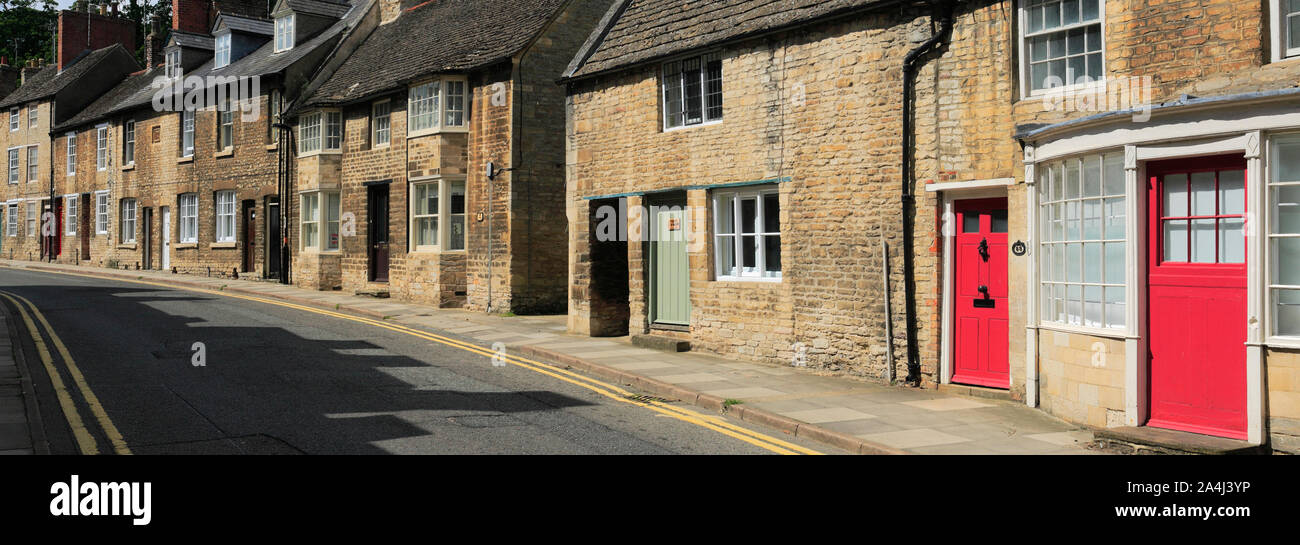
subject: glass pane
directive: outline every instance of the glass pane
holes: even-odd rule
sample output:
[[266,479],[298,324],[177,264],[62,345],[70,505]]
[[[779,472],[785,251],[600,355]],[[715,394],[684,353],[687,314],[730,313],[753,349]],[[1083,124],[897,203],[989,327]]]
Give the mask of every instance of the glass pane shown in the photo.
[[1084,297],[1085,318],[1084,325],[1091,327],[1102,327],[1102,314],[1103,316],[1102,302],[1103,288],[1099,286],[1086,286],[1083,291]]
[[755,236],[742,236],[741,241],[742,246],[741,253],[742,267],[747,271],[752,271],[756,268],[757,252],[757,241]]
[[1040,308],[1040,319],[1046,321],[1050,321],[1054,319],[1053,312],[1054,304],[1052,294],[1052,285],[1041,285]]
[[1219,238],[1220,263],[1245,263],[1245,246],[1244,219],[1238,218],[1227,218],[1220,220]]
[[1300,47],[1300,16],[1293,16],[1289,18],[1288,23],[1289,48],[1295,48]]
[[1053,261],[1051,281],[1062,282],[1066,280],[1066,271],[1065,260],[1067,251],[1065,245],[1057,244],[1053,246],[1052,257]]
[[[1085,52],[1085,37],[1083,29],[1075,29],[1068,32],[1067,37],[1067,53],[1070,55],[1080,55]],[[1082,75],[1082,72],[1074,72],[1074,76]],[[1080,56],[1078,60],[1083,60]]]
[[741,228],[741,233],[754,233],[756,228],[757,204],[756,199],[750,198],[740,200]]
[[1088,157],[1083,160],[1083,195],[1086,197],[1096,197],[1102,195],[1102,165],[1100,157]]
[[1008,233],[1008,210],[993,210],[990,215],[991,226],[990,231],[992,233]]
[[1063,20],[1063,24],[1074,24],[1079,22],[1079,4],[1078,0],[1064,0],[1061,5]]
[[1276,278],[1275,283],[1285,285],[1300,286],[1300,238],[1286,238],[1284,239],[1275,239],[1276,259],[1277,268],[1275,270]]
[[734,206],[734,197],[727,195],[719,198],[717,209],[718,217],[717,232],[720,234],[734,234],[735,225]]
[[1051,241],[1061,241],[1065,240],[1064,235],[1064,220],[1063,216],[1064,208],[1064,204],[1058,203],[1051,206],[1052,212],[1051,237]]
[[1060,4],[1055,3],[1044,6],[1044,28],[1054,28],[1060,26]]
[[739,276],[739,271],[735,269],[735,238],[732,236],[723,236],[717,238],[717,243],[719,247],[719,252],[718,257],[719,261],[717,270],[719,275],[734,276]]
[[1276,174],[1275,181],[1284,182],[1289,182],[1300,181],[1300,141],[1293,141],[1279,143],[1276,148],[1277,152],[1274,162]]
[[1276,188],[1275,195],[1276,215],[1273,233],[1284,234],[1300,234],[1300,186],[1282,186]]
[[1164,208],[1163,215],[1167,217],[1176,217],[1188,215],[1187,210],[1188,199],[1187,194],[1186,180],[1187,178],[1185,174],[1175,174],[1165,176],[1163,183],[1164,203]]
[[452,214],[464,214],[466,210],[465,182],[453,182],[450,186],[449,191],[450,195],[449,212]]
[[1216,215],[1215,173],[1210,172],[1191,173],[1191,215],[1198,216],[1209,216]]
[[1029,45],[1031,53],[1031,62],[1041,62],[1047,60],[1047,44],[1046,37],[1035,37],[1030,40]]
[[1066,322],[1066,290],[1064,285],[1056,285],[1054,290],[1055,292],[1054,302],[1055,308],[1055,321],[1060,322]]
[[1066,244],[1066,255],[1065,264],[1066,280],[1072,282],[1079,282],[1082,268],[1081,263],[1081,257],[1082,245],[1078,243]]
[[1071,160],[1066,162],[1065,167],[1065,188],[1064,192],[1065,198],[1069,199],[1078,198],[1080,195],[1080,180],[1079,165],[1077,161]]
[[1105,312],[1106,327],[1113,328],[1123,328],[1125,324],[1125,289],[1121,287],[1109,287],[1105,289],[1106,305]]
[[1125,221],[1126,207],[1124,198],[1113,198],[1109,199],[1105,199],[1104,205],[1105,223],[1105,238],[1121,240],[1125,238]]
[[1102,258],[1102,243],[1085,243],[1083,246],[1083,262],[1084,282],[1093,283],[1101,283],[1103,263]]
[[1064,199],[1064,182],[1063,167],[1058,164],[1051,168],[1053,183],[1053,189],[1052,193],[1054,202]]
[[780,231],[779,224],[779,216],[780,210],[779,199],[779,195],[773,193],[763,195],[763,212],[764,216],[763,220],[764,232],[769,233],[777,233]]
[[1082,21],[1088,21],[1098,19],[1099,15],[1099,0],[1082,0]]
[[1219,197],[1220,215],[1244,214],[1246,209],[1245,198],[1245,172],[1241,170],[1232,170],[1219,172]]
[[980,233],[980,213],[976,211],[966,211],[962,213],[962,233]]
[[1276,290],[1276,296],[1275,319],[1277,335],[1300,336],[1300,290]]
[[317,224],[305,224],[303,227],[303,235],[306,247],[318,247],[317,236]]
[[1192,221],[1191,263],[1216,263],[1216,219],[1200,219]]
[[1081,286],[1067,286],[1066,317],[1067,323],[1078,325],[1082,324],[1082,311],[1081,290]]
[[1080,240],[1080,213],[1081,203],[1077,201],[1071,201],[1064,203],[1066,215],[1065,226],[1065,230],[1066,240],[1070,240],[1075,241]]
[[462,213],[451,216],[450,221],[450,228],[451,228],[449,245],[451,250],[465,250],[465,215]]
[[1029,9],[1027,13],[1028,27],[1030,33],[1040,31],[1043,27],[1042,19],[1043,17],[1043,9],[1040,5]]
[[1052,268],[1051,264],[1052,260],[1052,251],[1053,245],[1044,245],[1040,247],[1039,256],[1039,265],[1040,267],[1039,274],[1041,281],[1048,281],[1052,280]]
[[1169,262],[1188,262],[1187,247],[1188,237],[1186,220],[1166,220],[1164,223],[1164,236],[1163,240],[1164,250],[1164,261]]
[[424,246],[433,246],[438,244],[438,239],[437,234],[438,226],[436,218],[422,218],[418,220],[417,241],[417,245]]
[[1125,243],[1119,242],[1105,244],[1105,274],[1104,283],[1113,284],[1124,284],[1126,266]]
[[764,276],[769,277],[779,277],[781,270],[781,259],[780,236],[764,236]]
[[1085,240],[1097,240],[1102,238],[1103,208],[1103,204],[1102,200],[1097,199],[1087,200],[1082,202],[1083,214],[1083,233],[1082,238]]

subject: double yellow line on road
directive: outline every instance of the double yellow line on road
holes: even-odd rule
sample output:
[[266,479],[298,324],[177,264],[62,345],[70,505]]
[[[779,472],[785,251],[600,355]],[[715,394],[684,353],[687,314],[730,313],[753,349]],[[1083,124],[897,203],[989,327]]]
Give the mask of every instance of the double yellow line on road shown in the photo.
[[42,334],[32,319],[33,314],[43,327],[64,363],[75,387],[80,393],[93,417],[112,446],[113,452],[117,454],[132,454],[122,436],[113,423],[85,379],[65,345],[41,312],[27,298],[0,290],[0,296],[12,303],[19,313],[34,342],[39,357],[50,378],[54,391],[81,453],[89,455],[99,454],[98,442],[87,427],[73,398],[65,384]]
[[200,288],[172,285],[148,281],[64,272],[58,274],[110,280],[203,293],[268,304],[365,324],[405,334],[490,358],[497,357],[512,365],[530,370],[578,386],[618,402],[645,407],[657,413],[705,428],[778,454],[823,454],[814,450],[733,424],[722,417],[702,414],[666,403],[640,397],[620,387],[549,364],[508,354],[499,354],[485,347],[393,323],[271,299]]

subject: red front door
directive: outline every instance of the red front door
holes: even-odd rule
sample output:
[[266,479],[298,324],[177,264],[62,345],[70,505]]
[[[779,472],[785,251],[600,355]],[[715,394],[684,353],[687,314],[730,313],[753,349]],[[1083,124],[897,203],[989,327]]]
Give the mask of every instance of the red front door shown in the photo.
[[1007,209],[1006,198],[959,201],[955,203],[954,284],[953,382],[997,388],[1009,388],[1009,337],[1007,273]]
[[1246,367],[1247,307],[1245,159],[1230,156],[1157,162],[1148,165],[1149,185],[1149,363],[1150,426],[1246,440]]

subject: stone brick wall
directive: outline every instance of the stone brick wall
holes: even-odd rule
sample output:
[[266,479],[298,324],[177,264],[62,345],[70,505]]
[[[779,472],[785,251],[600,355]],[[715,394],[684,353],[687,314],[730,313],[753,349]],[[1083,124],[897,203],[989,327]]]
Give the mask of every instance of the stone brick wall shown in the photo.
[[[0,197],[5,201],[19,199],[23,200],[18,206],[18,235],[11,237],[5,231],[0,242],[0,255],[17,259],[40,259],[42,245],[39,216],[42,208],[48,202],[50,191],[50,159],[51,141],[49,137],[51,105],[49,101],[27,103],[19,108],[19,130],[9,131],[9,110],[2,111],[3,121],[0,125],[0,147],[4,154],[0,159],[3,163],[0,173]],[[9,185],[8,150],[18,148],[18,183]],[[28,174],[28,147],[33,145],[38,147],[37,176],[33,181]],[[26,228],[27,212],[27,203],[33,200],[41,202],[37,207],[37,228],[30,230]],[[29,110],[36,108],[38,118],[36,128],[29,125]],[[7,223],[9,212],[5,210],[5,219]]]
[[1300,350],[1273,348],[1267,350],[1265,358],[1267,377],[1267,421],[1269,439],[1274,450],[1294,454],[1300,454]]
[[1046,330],[1039,332],[1040,406],[1048,412],[1064,419],[1097,427],[1125,426],[1125,345],[1123,340]]

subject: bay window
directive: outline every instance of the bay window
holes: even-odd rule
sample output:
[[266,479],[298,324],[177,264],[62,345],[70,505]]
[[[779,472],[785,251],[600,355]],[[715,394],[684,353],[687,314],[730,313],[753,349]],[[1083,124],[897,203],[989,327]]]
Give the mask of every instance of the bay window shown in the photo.
[[197,243],[198,214],[198,203],[197,194],[191,193],[178,195],[179,221],[179,242],[184,243]]
[[411,86],[408,91],[408,131],[413,135],[430,133],[439,130],[464,130],[467,126],[467,84],[465,79],[452,77],[433,80]]
[[1026,95],[1054,87],[1067,86],[1101,80],[1104,75],[1104,57],[1103,36],[1104,0],[1021,0],[1022,77],[1027,84]]
[[779,190],[774,186],[759,186],[755,189],[715,191],[712,196],[714,224],[715,273],[718,280],[778,280],[782,277]]
[[216,212],[215,241],[221,243],[232,243],[236,241],[235,225],[236,194],[234,190],[223,190],[216,192]]
[[712,53],[706,55],[669,62],[663,65],[663,85],[664,129],[670,129],[721,121],[723,115],[722,100],[722,62],[720,54]]
[[413,183],[411,187],[410,248],[414,252],[445,251],[465,250],[466,226],[465,218],[466,208],[466,182],[462,180],[437,180],[427,182]]
[[1121,329],[1125,328],[1126,280],[1127,265],[1126,258],[1126,187],[1122,153],[1072,158],[1038,165],[1039,215],[1039,274],[1041,294],[1041,318],[1043,322],[1103,329]]
[[323,151],[340,151],[343,134],[342,114],[338,111],[318,111],[302,115],[299,124],[299,155],[307,155]]
[[1300,337],[1300,135],[1276,139],[1272,152],[1272,165],[1268,191],[1271,206],[1270,229],[1268,235],[1268,294],[1272,315],[1272,334],[1277,336]]
[[303,194],[301,198],[301,244],[303,249],[311,249],[323,251],[334,251],[339,249],[340,245],[339,219],[340,215],[340,194],[336,192],[317,191]]
[[125,198],[120,201],[119,221],[120,229],[119,238],[122,243],[132,243],[136,242],[136,199],[132,198]]

